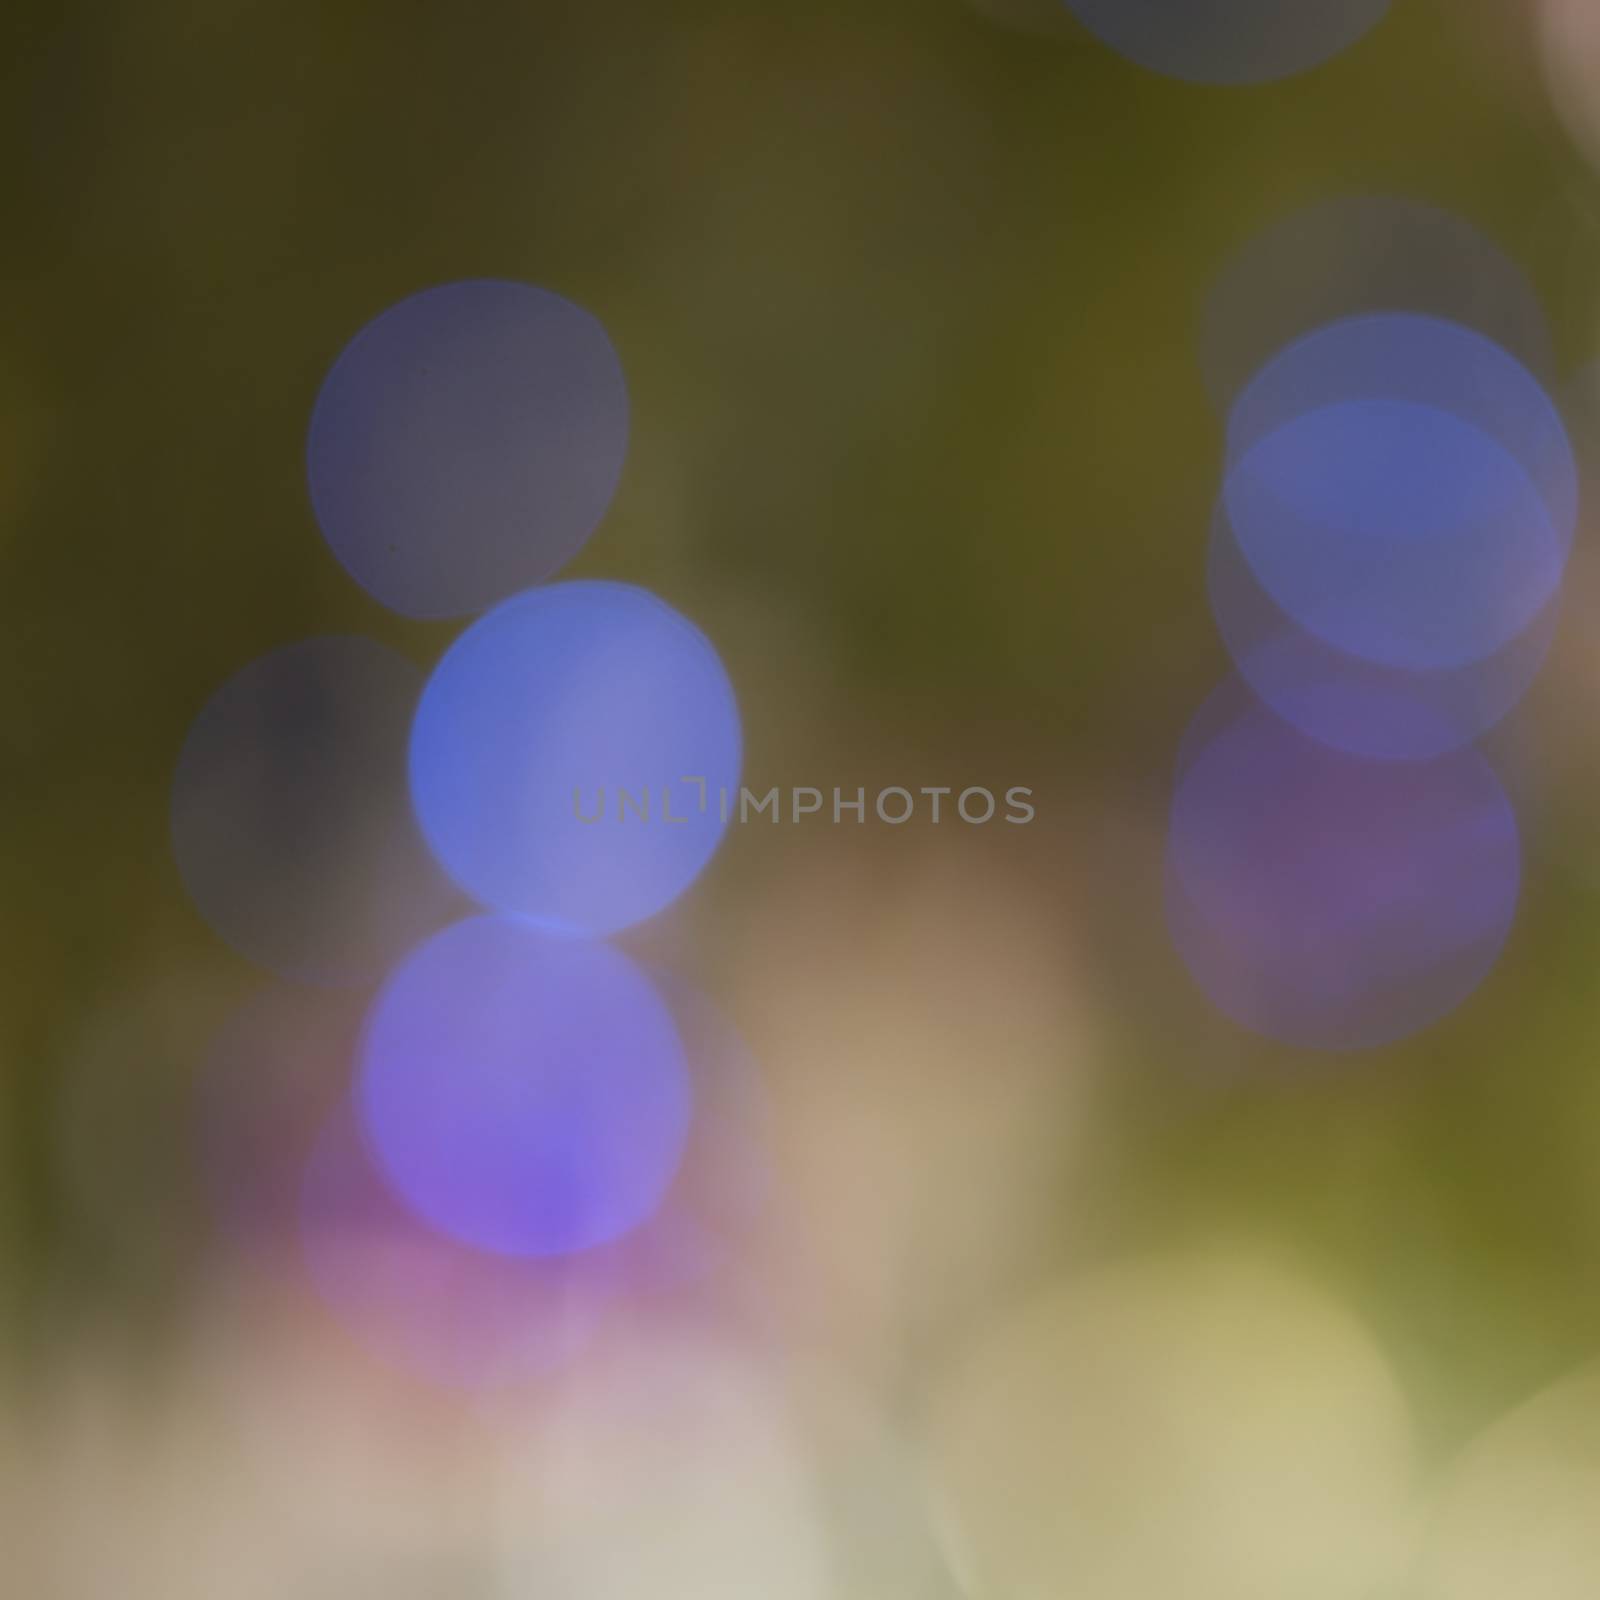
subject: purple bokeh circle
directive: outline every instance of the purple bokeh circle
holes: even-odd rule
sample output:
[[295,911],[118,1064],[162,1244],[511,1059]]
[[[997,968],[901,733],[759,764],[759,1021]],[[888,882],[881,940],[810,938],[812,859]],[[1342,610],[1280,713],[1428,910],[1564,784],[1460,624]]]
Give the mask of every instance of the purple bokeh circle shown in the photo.
[[393,972],[368,1016],[355,1097],[363,1128],[390,1186],[428,1224],[476,1248],[518,1257],[558,1256],[594,1248],[630,1233],[656,1213],[680,1165],[691,1121],[691,1089],[684,1051],[670,1011],[646,975],[624,955],[604,944],[553,936],[520,919],[485,916],[457,924],[420,946]]
[[1407,763],[1362,761],[1307,738],[1254,702],[1218,728],[1215,701],[1196,718],[1200,733],[1185,745],[1171,816],[1165,880],[1171,936],[1199,986],[1219,1009],[1246,1027],[1287,1044],[1332,1051],[1374,1048],[1414,1034],[1451,1012],[1473,993],[1495,964],[1516,912],[1521,874],[1520,836],[1512,807],[1491,767],[1473,750]]

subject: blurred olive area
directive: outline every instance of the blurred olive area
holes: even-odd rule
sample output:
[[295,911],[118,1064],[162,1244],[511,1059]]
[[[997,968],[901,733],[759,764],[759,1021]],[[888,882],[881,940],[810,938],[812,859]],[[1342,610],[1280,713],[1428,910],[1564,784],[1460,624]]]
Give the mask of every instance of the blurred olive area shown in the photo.
[[[1229,663],[1206,598],[1206,548],[1224,438],[1198,353],[1206,297],[1238,250],[1298,207],[1375,194],[1454,212],[1498,244],[1538,292],[1586,488],[1600,472],[1600,414],[1581,378],[1600,350],[1600,89],[1600,46],[1568,46],[1555,0],[1400,0],[1367,39],[1314,72],[1241,90],[1174,82],[1117,57],[1053,0],[589,0],[482,7],[260,0],[13,3],[2,67],[11,159],[0,330],[0,1061],[0,1525],[19,1598],[767,1600],[1562,1599],[1600,1592],[1600,775],[1600,561],[1580,524],[1554,650],[1531,695],[1482,742],[1521,821],[1522,895],[1503,959],[1464,1006],[1402,1044],[1343,1056],[1290,1048],[1237,1027],[1198,991],[1167,934],[1162,862],[1180,738]],[[540,1298],[539,1360],[509,1360],[502,1289],[408,1258],[306,1261],[278,1214],[278,1160],[342,1093],[368,992],[302,990],[257,971],[201,921],[172,860],[169,795],[184,735],[217,686],[251,660],[308,635],[363,634],[428,670],[462,626],[393,616],[352,583],[319,535],[305,486],[306,423],[327,370],[358,328],[415,290],[485,276],[548,287],[602,319],[627,371],[632,434],[620,493],[567,576],[643,584],[705,630],[737,690],[750,788],[1029,787],[1031,824],[745,823],[680,903],[618,942],[644,966],[692,989],[723,1030],[714,1135],[691,1149],[679,1196],[706,1235]],[[266,1018],[241,1072],[218,1048],[242,1014]],[[243,1185],[272,1221],[218,1205]]]

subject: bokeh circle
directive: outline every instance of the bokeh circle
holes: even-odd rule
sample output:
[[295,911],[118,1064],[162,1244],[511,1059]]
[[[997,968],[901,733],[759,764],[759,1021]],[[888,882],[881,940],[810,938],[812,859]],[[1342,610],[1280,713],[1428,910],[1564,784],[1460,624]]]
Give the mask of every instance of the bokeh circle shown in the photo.
[[192,723],[176,766],[170,799],[171,844],[185,888],[206,921],[239,952],[280,976],[337,986],[375,979],[420,936],[461,914],[461,900],[424,846],[408,802],[405,759],[410,726],[424,678],[416,665],[372,640],[335,634],[296,642],[246,664],[217,691]]
[[738,798],[742,735],[733,691],[715,650],[695,626],[644,590],[615,583],[581,582],[532,591],[499,607],[464,633],[439,662],[421,699],[409,749],[412,795],[423,830],[442,864],[462,887],[484,905],[538,919],[552,929],[607,935],[653,916],[679,896],[713,857]]
[[[1400,1040],[1444,1017],[1474,993],[1498,959],[1516,911],[1521,877],[1520,835],[1510,802],[1489,764],[1474,750],[1406,763],[1361,761],[1303,736],[1254,702],[1218,728],[1215,703],[1200,710],[1196,738],[1186,742],[1171,814],[1166,876],[1169,929],[1196,983],[1216,1006],[1244,1026],[1287,1044],[1336,1051],[1370,1048]],[[1240,692],[1225,685],[1223,701]]]
[[1297,75],[1327,62],[1355,45],[1387,15],[1390,0],[1214,0],[1064,0],[1068,10],[1106,45],[1136,63],[1164,75],[1196,83],[1228,85],[1263,83]]
[[1540,488],[1499,440],[1439,408],[1387,397],[1341,402],[1297,415],[1254,443],[1230,465],[1224,488],[1225,507],[1240,548],[1263,588],[1297,624],[1343,651],[1384,665],[1416,670],[1458,667],[1491,655],[1522,633],[1557,594],[1569,546]]
[[386,606],[409,617],[432,618],[471,615],[557,572],[577,553],[606,513],[619,484],[628,442],[629,404],[623,368],[605,328],[591,313],[550,291],[513,281],[471,280],[425,290],[392,306],[359,331],[331,368],[314,405],[307,445],[308,482],[316,518],[332,550],[356,582]]
[[[1456,214],[1400,196],[1356,193],[1334,197],[1283,215],[1243,244],[1224,265],[1206,298],[1197,335],[1203,380],[1219,412],[1226,413],[1253,376],[1279,351],[1318,328],[1376,315],[1405,314],[1471,328],[1548,382],[1555,365],[1550,331],[1541,302],[1526,274],[1490,237]],[[1398,361],[1390,369],[1403,372],[1406,362]]]
[[655,1214],[678,1170],[689,1131],[692,1095],[683,1047],[666,1004],[640,968],[609,945],[549,935],[516,918],[482,917],[454,925],[418,948],[391,975],[367,1019],[355,1096],[362,1126],[389,1184],[414,1212],[433,1227],[475,1248],[516,1257],[553,1257],[588,1250],[625,1236]]
[[1350,754],[1384,760],[1427,759],[1468,745],[1492,728],[1520,702],[1548,658],[1560,613],[1559,601],[1552,601],[1522,634],[1484,658],[1453,669],[1414,670],[1380,664],[1351,655],[1291,622],[1257,580],[1239,550],[1223,506],[1214,515],[1207,562],[1207,591],[1219,631],[1239,674],[1272,710],[1303,733]]
[[1253,375],[1232,406],[1228,417],[1227,450],[1231,465],[1295,422],[1321,411],[1374,402],[1398,403],[1425,412],[1439,412],[1489,438],[1512,458],[1541,496],[1563,553],[1571,548],[1578,512],[1578,469],[1561,411],[1533,373],[1511,353],[1472,327],[1436,316],[1387,312],[1343,318],[1314,329],[1281,347]]

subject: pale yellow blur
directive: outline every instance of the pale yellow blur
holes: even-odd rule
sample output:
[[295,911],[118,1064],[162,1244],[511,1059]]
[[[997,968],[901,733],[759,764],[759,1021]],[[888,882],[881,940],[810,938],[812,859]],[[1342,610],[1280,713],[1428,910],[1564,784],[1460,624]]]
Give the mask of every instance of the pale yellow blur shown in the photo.
[[1407,1411],[1383,1357],[1361,1325],[1313,1283],[1266,1258],[1222,1250],[1126,1266],[1048,1288],[996,1318],[950,1366],[933,1394],[928,1425],[928,1490],[943,1516],[952,1558],[973,1597],[1230,1600],[1368,1600],[1402,1572],[1407,1561],[1412,1489]]

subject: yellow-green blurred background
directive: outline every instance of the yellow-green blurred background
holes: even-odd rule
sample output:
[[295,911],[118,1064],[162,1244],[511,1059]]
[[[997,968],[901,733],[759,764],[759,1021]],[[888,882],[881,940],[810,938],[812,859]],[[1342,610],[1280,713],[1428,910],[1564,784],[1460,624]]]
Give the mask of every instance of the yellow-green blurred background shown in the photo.
[[[0,1290],[9,1360],[0,1485],[18,1595],[632,1596],[630,1572],[559,1578],[508,1558],[477,1517],[506,1492],[504,1419],[343,1383],[266,1313],[214,1311],[236,1294],[193,1168],[194,1087],[209,1036],[259,980],[188,907],[167,848],[167,788],[184,729],[216,684],[255,655],[312,632],[365,632],[428,664],[456,630],[393,618],[353,586],[319,540],[303,484],[304,427],[325,369],[359,325],[412,290],[466,276],[524,278],[578,300],[606,321],[629,375],[635,427],[621,496],[572,572],[647,584],[706,628],[741,694],[751,781],[1032,785],[1040,817],[1025,830],[739,830],[669,928],[633,943],[691,973],[738,1024],[762,1070],[782,1199],[721,1311],[745,1354],[688,1363],[715,1385],[748,1354],[782,1391],[821,1565],[808,1589],[785,1542],[712,1474],[712,1525],[752,1539],[738,1579],[656,1527],[654,1478],[628,1456],[629,1497],[583,1499],[600,1550],[666,1543],[656,1595],[1125,1595],[1317,1595],[1600,1593],[1600,1545],[1573,1553],[1600,1500],[1600,1404],[1580,1380],[1498,1445],[1500,1420],[1600,1357],[1600,862],[1592,557],[1580,550],[1553,663],[1503,735],[1528,849],[1523,907],[1502,966],[1462,1012],[1404,1047],[1346,1060],[1302,1056],[1239,1032],[1196,995],[1165,939],[1160,837],[1178,735],[1226,663],[1202,589],[1220,439],[1195,355],[1199,307],[1231,253],[1288,210],[1344,193],[1391,193],[1457,211],[1500,242],[1540,291],[1566,373],[1590,361],[1600,312],[1600,183],[1552,109],[1538,14],[1507,0],[1409,0],[1348,56],[1288,82],[1233,92],[1172,83],[1118,59],[1045,0],[827,0],[808,5],[619,0],[490,5],[14,0],[3,63],[9,152],[0,348],[0,1219]],[[1392,1511],[1400,1553],[1346,1575],[1333,1556]],[[1124,1519],[1151,1572],[1071,1561]],[[272,1449],[215,1403],[214,1366],[273,1420]],[[1039,1308],[995,1376],[972,1354],[1019,1304]],[[272,1565],[298,1537],[340,1543],[314,1583]],[[1218,1507],[1197,1500],[1145,1476],[1187,1451]],[[717,1411],[672,1373],[635,1381],[698,1420]],[[1032,1485],[991,1514],[990,1450]],[[537,1443],[572,1396],[557,1383],[525,1429]],[[1331,1427],[1349,1458],[1299,1484]],[[1121,1371],[1170,1373],[1192,1357],[1199,1374],[1167,1391]],[[1128,1382],[1151,1414],[1087,1402]],[[629,1335],[659,1360],[681,1338],[642,1325]],[[557,1521],[571,1509],[546,1483],[525,1492]],[[627,1395],[602,1366],[574,1391]]]

